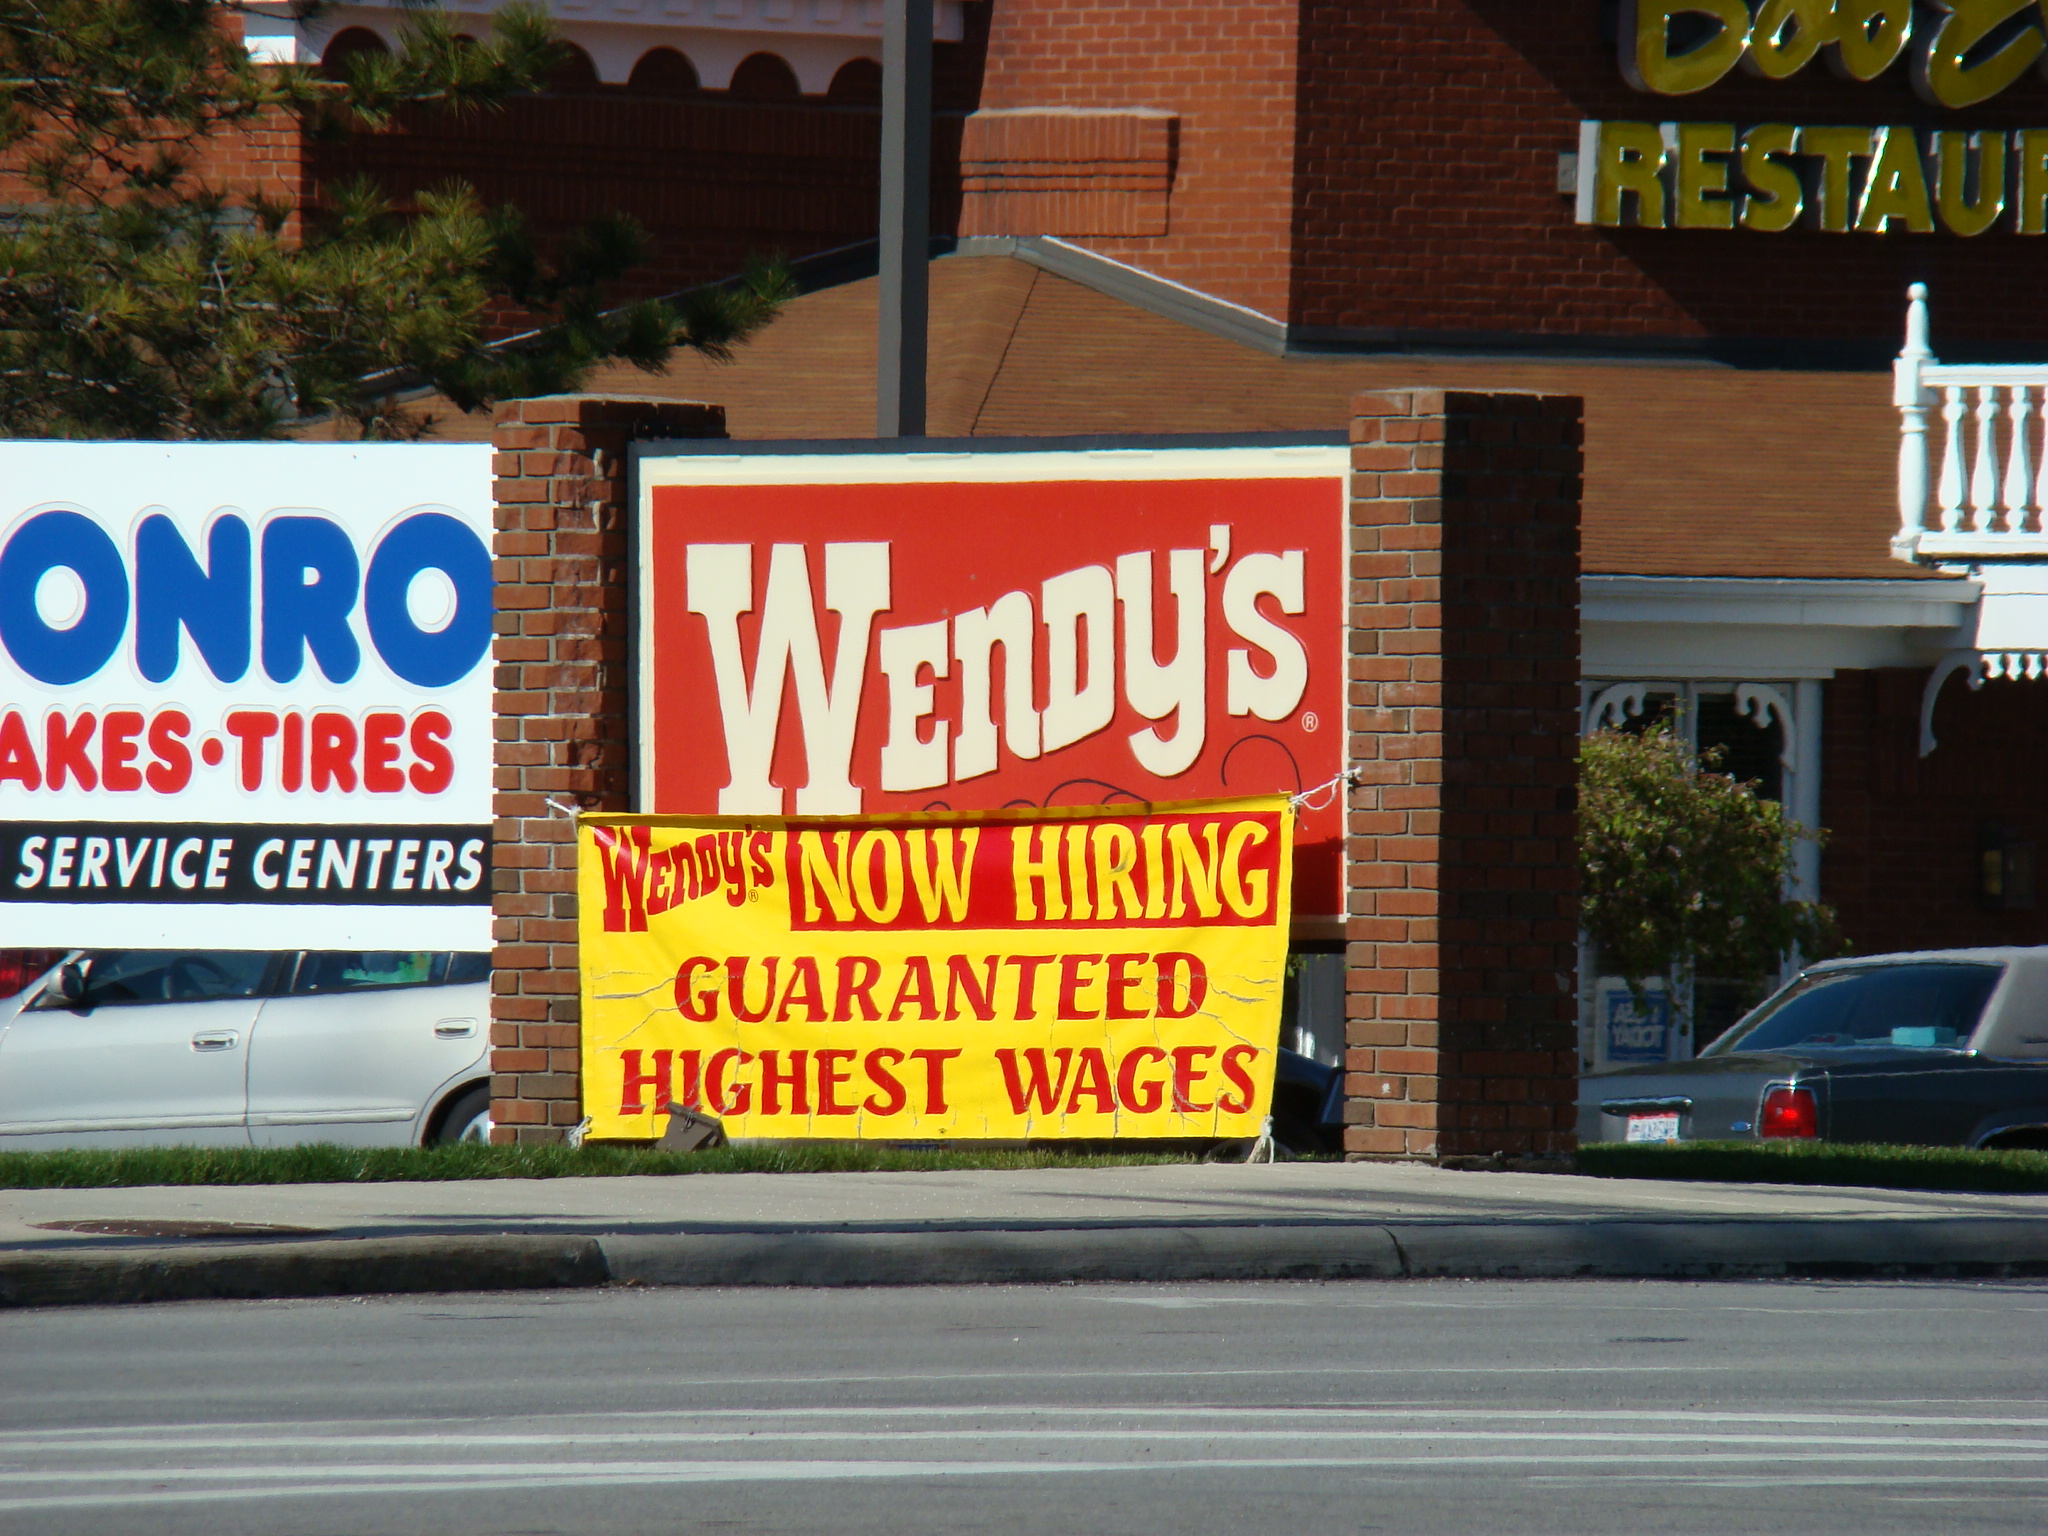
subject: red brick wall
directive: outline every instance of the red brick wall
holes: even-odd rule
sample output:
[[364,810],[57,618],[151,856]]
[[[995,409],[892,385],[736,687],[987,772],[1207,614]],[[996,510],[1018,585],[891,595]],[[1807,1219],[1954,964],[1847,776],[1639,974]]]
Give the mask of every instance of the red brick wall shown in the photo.
[[1287,262],[1292,203],[1296,16],[1298,0],[1209,0],[1193,5],[1162,4],[1157,0],[994,0],[981,105],[985,108],[1159,109],[1180,115],[1168,232],[1162,236],[1104,236],[1080,241],[1093,250],[1277,318],[1287,313]]
[[961,236],[1165,236],[1169,230],[1169,204],[1179,120],[1171,114],[1149,110],[989,109],[967,118],[961,148]]
[[[452,178],[472,185],[486,202],[521,208],[543,239],[556,240],[597,216],[622,212],[640,220],[651,237],[653,256],[621,289],[622,297],[660,294],[732,275],[755,256],[798,257],[876,238],[879,221],[880,107],[810,96],[789,102],[754,102],[716,91],[673,97],[619,86],[591,86],[515,100],[501,111],[462,119],[423,109],[400,112],[392,131],[313,147],[313,178],[320,185],[368,174],[401,203]],[[989,5],[968,6],[966,39],[936,46],[934,57],[933,223],[935,232],[951,233],[958,223],[960,124],[979,99]]]
[[1588,335],[1839,338],[1889,343],[1902,335],[1905,287],[1917,279],[1933,285],[1938,341],[2048,341],[2048,308],[2010,302],[2036,284],[2044,242],[1998,232],[1979,237],[1590,229],[1574,224],[1572,202],[1555,191],[1558,152],[1575,150],[1581,118],[1870,124],[1919,123],[1966,129],[2048,125],[2048,83],[2033,75],[1980,109],[1932,114],[1913,93],[1903,66],[1872,85],[1835,79],[1818,63],[1787,83],[1754,79],[1738,70],[1712,89],[1679,99],[1638,93],[1624,82],[1596,0],[1390,0],[1374,5],[1302,0],[1298,215],[1292,320],[1309,325]]
[[[281,112],[268,113],[259,126],[219,135],[209,141],[195,163],[195,175],[201,182],[246,196],[303,207],[311,189],[302,136],[296,120]],[[286,226],[288,238],[297,239],[301,216],[296,212]]]
[[[259,197],[272,202],[303,203],[309,190],[301,134],[296,120],[282,111],[266,112],[249,127],[220,132],[196,143],[190,162],[192,184],[245,197]],[[0,203],[42,200],[42,192],[0,166]],[[220,11],[214,19],[240,43],[244,28],[241,16]],[[286,224],[288,238],[297,238],[299,221],[296,213]],[[10,161],[19,165],[19,152]]]
[[1363,777],[1350,802],[1346,1151],[1357,1156],[1424,1158],[1484,1154],[1555,1154],[1571,1150],[1577,1065],[1574,1018],[1577,912],[1575,843],[1581,403],[1574,398],[1418,390],[1360,395],[1353,425],[1350,755]]
[[1832,836],[1822,858],[1822,889],[1858,953],[1959,946],[2048,943],[2048,878],[2041,878],[2040,904],[2030,911],[1985,910],[1979,902],[1979,837],[1984,822],[1999,822],[2048,852],[2048,803],[2041,790],[2048,767],[2048,682],[1993,681],[1973,693],[1959,675],[1948,682],[1934,716],[1938,748],[1925,760],[1918,756],[1920,703],[1928,673],[1915,668],[1843,673],[1824,686],[1823,821]]
[[[1817,64],[1785,84],[1736,75],[1698,95],[1669,99],[1636,92],[1623,81],[1598,0],[1386,0],[1370,7],[1333,0],[996,0],[969,8],[970,38],[940,48],[934,227],[941,232],[1059,234],[1197,289],[1306,326],[1511,336],[1848,340],[1888,347],[1901,330],[1904,287],[1920,279],[1934,286],[1938,347],[1993,342],[2048,346],[2048,309],[2009,302],[2032,287],[2044,242],[1998,232],[1978,237],[1582,229],[1555,180],[1582,117],[1932,124],[1969,129],[2048,125],[2048,83],[2034,74],[1980,109],[1930,115],[1898,66],[1879,84],[1838,81]],[[403,199],[453,176],[527,210],[544,235],[558,236],[601,212],[630,212],[650,228],[657,254],[627,290],[658,293],[730,273],[752,254],[802,255],[872,237],[876,225],[877,111],[815,98],[771,105],[708,92],[677,99],[596,87],[527,100],[470,120],[404,113],[394,132],[311,149],[310,188],[366,171]],[[960,117],[977,109],[1175,114],[1180,125],[1163,165],[1155,145],[1090,161],[1071,145],[1046,162],[986,138],[975,145],[962,215]],[[296,191],[296,146],[263,134],[232,169]]]
[[[874,238],[878,227],[879,111],[808,101],[787,105],[732,102],[713,96],[676,100],[611,93],[516,100],[501,112],[456,123],[423,113],[402,114],[399,130],[314,149],[316,179],[327,185],[354,175],[369,175],[401,203],[452,179],[469,183],[486,203],[518,206],[545,241],[558,239],[600,215],[627,213],[641,221],[651,238],[652,258],[621,291],[634,296],[669,292],[736,273],[750,257],[806,255]],[[959,116],[941,118],[934,156],[934,227],[948,231],[957,220]]]
[[495,422],[496,690],[492,1111],[497,1141],[555,1141],[580,1120],[580,1025],[574,823],[549,808],[548,801],[590,810],[628,810],[626,448],[634,439],[725,437],[723,409],[695,404],[563,396],[499,405]]

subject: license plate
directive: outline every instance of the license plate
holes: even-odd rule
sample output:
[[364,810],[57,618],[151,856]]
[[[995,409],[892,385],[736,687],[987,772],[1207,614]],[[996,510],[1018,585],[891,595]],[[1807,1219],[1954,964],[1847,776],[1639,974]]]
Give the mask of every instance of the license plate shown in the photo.
[[1680,1116],[1676,1113],[1629,1116],[1625,1139],[1628,1143],[1662,1142],[1674,1142],[1680,1139]]

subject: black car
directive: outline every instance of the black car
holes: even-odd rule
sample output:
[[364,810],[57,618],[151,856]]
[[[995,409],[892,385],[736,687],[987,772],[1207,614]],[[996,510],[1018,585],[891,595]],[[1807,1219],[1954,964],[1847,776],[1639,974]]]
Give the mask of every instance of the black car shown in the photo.
[[1638,1066],[1586,1077],[1581,1083],[1578,1130],[1580,1142],[1801,1139],[1975,1147],[2048,1147],[2048,948],[2001,948],[1905,953],[1813,965],[1712,1043],[1695,1060]]

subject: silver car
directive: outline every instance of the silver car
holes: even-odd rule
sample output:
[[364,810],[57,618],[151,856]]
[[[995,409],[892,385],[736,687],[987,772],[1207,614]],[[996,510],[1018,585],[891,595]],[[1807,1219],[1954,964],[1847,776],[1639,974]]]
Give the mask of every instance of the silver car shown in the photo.
[[265,1147],[320,1142],[369,1147],[488,1139],[489,955],[462,952],[78,950],[60,954],[0,953],[0,978],[19,987],[0,999],[0,1151],[162,1145]]
[[1580,1082],[1579,1141],[1812,1140],[1982,1147],[2048,1147],[2048,948],[1991,948],[1891,954],[1812,965],[1690,1060],[1637,1066],[1587,1077]]

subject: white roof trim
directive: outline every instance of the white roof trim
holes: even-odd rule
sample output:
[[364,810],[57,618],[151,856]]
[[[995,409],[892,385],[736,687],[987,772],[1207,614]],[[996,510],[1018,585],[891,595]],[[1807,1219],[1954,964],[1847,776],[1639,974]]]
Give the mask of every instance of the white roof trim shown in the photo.
[[1286,353],[1288,325],[1257,310],[1216,297],[1060,238],[984,236],[959,239],[955,256],[1006,256],[1020,260],[1131,306],[1276,356]]
[[1974,636],[1984,584],[1975,580],[1810,580],[1590,575],[1582,578],[1583,674],[1587,679],[1680,680],[1826,679],[1843,670],[1929,666]]
[[1969,621],[1983,590],[1979,581],[1892,579],[1844,580],[1761,579],[1590,575],[1581,578],[1582,614],[1586,623],[1720,624],[1879,629],[1953,630]]

